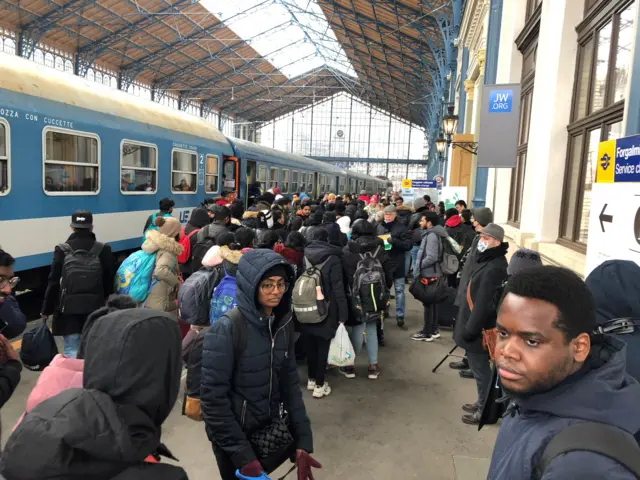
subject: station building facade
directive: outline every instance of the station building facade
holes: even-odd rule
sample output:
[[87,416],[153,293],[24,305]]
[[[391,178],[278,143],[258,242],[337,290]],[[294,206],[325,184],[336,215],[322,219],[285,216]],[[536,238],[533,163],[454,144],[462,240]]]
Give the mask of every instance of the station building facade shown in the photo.
[[[631,72],[638,2],[633,0],[503,0],[496,83],[518,83],[522,84],[520,120],[515,168],[489,169],[486,190],[486,205],[494,210],[496,223],[503,225],[511,242],[540,252],[546,262],[561,265],[583,274],[585,268],[592,186],[595,180],[599,142],[624,136],[623,119]],[[470,60],[462,95],[457,96],[457,111],[466,110],[462,133],[477,135],[483,78],[473,70],[485,58],[486,34],[490,0],[471,0],[465,9],[460,40],[468,47]],[[476,26],[476,32],[464,26]]]

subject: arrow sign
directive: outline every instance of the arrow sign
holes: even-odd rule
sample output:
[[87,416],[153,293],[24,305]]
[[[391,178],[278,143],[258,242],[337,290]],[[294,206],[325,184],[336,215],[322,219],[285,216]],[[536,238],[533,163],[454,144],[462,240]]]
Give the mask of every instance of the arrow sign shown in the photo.
[[603,208],[599,216],[599,219],[601,227],[603,233],[605,232],[604,223],[604,222],[611,223],[613,222],[613,216],[611,215],[605,215],[605,211],[608,205],[609,204],[604,204]]

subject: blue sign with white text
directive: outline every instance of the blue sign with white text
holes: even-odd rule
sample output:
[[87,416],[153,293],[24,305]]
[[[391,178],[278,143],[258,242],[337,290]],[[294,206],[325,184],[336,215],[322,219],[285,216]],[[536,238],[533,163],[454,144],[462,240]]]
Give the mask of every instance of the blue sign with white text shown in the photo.
[[489,109],[489,113],[509,113],[512,111],[513,101],[513,90],[490,90]]
[[616,140],[614,179],[615,182],[640,182],[640,136],[637,135],[628,137],[622,138]]
[[435,180],[412,180],[412,188],[437,188],[437,181]]

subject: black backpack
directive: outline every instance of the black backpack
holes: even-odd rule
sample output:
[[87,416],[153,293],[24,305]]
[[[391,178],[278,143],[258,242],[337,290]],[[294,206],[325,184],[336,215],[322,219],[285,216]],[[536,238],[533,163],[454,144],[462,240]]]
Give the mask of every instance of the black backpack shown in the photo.
[[545,447],[541,457],[533,472],[532,478],[541,479],[545,471],[556,457],[574,451],[589,451],[607,457],[621,465],[633,474],[636,478],[640,479],[640,448],[634,438],[619,428],[595,422],[581,422],[569,426],[563,429],[554,436]]
[[33,371],[40,371],[50,364],[52,360],[58,352],[54,337],[48,327],[45,319],[40,325],[24,333],[20,350],[20,358],[25,367]]
[[96,241],[90,250],[79,249],[75,250],[67,243],[58,245],[64,254],[61,281],[60,312],[69,315],[88,315],[104,305],[103,269],[99,257],[104,246],[102,243]]
[[196,243],[193,248],[192,257],[191,267],[193,272],[197,272],[202,266],[202,262],[206,254],[216,243],[211,238],[206,238],[204,241]]
[[386,279],[384,270],[378,256],[380,248],[379,245],[373,253],[369,252],[360,255],[361,259],[359,260],[357,265],[352,288],[352,293],[363,322],[372,321],[377,321],[381,314],[386,308],[388,301],[388,294],[386,286]]

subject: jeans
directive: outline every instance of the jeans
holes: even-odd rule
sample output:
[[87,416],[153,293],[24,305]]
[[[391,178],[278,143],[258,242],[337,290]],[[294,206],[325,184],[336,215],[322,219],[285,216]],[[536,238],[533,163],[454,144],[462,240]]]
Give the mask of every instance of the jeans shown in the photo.
[[321,337],[313,335],[309,335],[307,338],[307,353],[308,379],[316,380],[316,386],[322,386],[324,383],[324,379],[326,371],[328,355],[329,351],[330,341]]
[[477,387],[478,397],[478,410],[481,412],[484,406],[484,403],[491,385],[492,374],[490,366],[490,358],[488,352],[476,353],[467,351],[467,357],[470,369],[474,375]]
[[81,334],[70,334],[63,336],[63,353],[65,357],[74,359],[77,357],[77,353],[80,345]]
[[350,337],[352,344],[355,350],[356,356],[359,355],[362,349],[363,340],[366,340],[366,348],[369,364],[370,365],[377,365],[378,343],[377,326],[377,322],[369,322],[360,324],[351,328]]
[[396,317],[404,317],[405,311],[405,281],[403,277],[398,279],[394,279],[395,296],[396,310]]
[[411,264],[413,267],[413,276],[415,280],[419,274],[419,269],[416,263],[417,261],[417,257],[419,250],[419,246],[414,245],[411,250],[410,252],[411,258]]
[[423,332],[428,335],[435,333],[438,329],[439,324],[438,313],[438,304],[429,304],[424,306],[424,325]]

